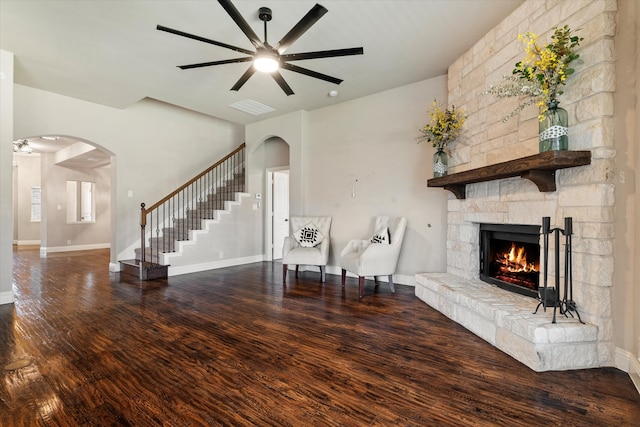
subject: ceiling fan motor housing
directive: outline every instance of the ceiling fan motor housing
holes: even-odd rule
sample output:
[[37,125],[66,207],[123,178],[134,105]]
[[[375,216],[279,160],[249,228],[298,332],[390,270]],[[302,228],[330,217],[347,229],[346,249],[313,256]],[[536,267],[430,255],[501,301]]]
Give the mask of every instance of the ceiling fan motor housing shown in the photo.
[[260,7],[258,16],[260,20],[267,22],[271,20],[272,18],[272,12],[270,8],[266,7]]

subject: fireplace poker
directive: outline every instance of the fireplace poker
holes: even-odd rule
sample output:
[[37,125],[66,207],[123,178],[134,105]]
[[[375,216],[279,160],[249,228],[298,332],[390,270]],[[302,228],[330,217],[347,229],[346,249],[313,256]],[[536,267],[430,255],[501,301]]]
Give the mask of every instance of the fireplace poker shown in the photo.
[[[552,230],[554,234],[555,254],[554,261],[555,259],[555,278],[556,300],[554,305],[553,318],[552,323],[556,323],[556,312],[559,305],[561,314],[563,314],[561,304],[558,304],[559,301],[557,301],[560,297],[560,274],[559,270],[560,266],[560,233],[562,230],[558,228],[555,228]],[[566,287],[565,289],[565,295],[566,293]]]
[[573,299],[572,263],[572,217],[565,217],[565,229],[564,233],[566,238],[565,245],[565,291],[563,303],[564,305],[564,315],[569,314],[573,317],[572,312],[575,312],[580,323],[584,323],[581,319],[580,315],[577,309],[575,301]]
[[[550,228],[550,217],[542,217],[542,230],[544,245],[543,264],[545,273],[543,283],[543,295],[539,298],[540,302],[536,308],[533,314],[536,314],[541,304],[545,313],[547,307],[551,301],[548,301],[549,296],[548,281],[547,277],[548,267],[548,251]],[[553,301],[554,305],[556,305],[555,298],[554,296]]]

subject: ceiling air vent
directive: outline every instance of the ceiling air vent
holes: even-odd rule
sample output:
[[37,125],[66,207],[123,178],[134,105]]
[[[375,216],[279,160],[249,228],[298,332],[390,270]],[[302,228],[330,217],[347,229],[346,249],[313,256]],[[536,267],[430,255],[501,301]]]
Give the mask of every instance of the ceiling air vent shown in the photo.
[[246,99],[229,105],[229,107],[252,115],[257,116],[272,112],[277,110],[273,108],[250,99]]

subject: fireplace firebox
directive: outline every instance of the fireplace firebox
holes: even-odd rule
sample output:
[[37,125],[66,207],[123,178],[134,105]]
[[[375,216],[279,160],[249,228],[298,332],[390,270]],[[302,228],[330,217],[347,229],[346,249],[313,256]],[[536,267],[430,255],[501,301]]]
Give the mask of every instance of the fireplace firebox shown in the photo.
[[480,224],[480,279],[484,281],[498,286],[504,289],[538,299],[538,291],[540,271],[540,226],[534,225],[492,224]]

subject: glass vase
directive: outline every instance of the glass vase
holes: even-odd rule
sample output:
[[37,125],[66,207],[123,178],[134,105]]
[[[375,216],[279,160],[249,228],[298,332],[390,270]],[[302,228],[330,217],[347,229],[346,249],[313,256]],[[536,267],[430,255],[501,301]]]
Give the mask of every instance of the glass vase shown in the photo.
[[448,171],[448,156],[446,152],[444,152],[442,148],[439,148],[433,156],[433,171],[434,177],[439,177],[446,176]]
[[539,122],[539,151],[544,152],[554,150],[568,150],[568,114],[565,109],[558,107],[559,101],[550,101],[547,105],[548,109],[543,115],[543,120]]

